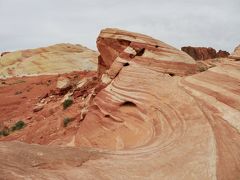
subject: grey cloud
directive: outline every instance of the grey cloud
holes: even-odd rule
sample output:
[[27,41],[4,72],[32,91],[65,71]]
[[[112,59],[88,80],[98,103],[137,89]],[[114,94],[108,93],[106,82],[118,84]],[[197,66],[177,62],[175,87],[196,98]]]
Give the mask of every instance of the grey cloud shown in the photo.
[[240,43],[240,29],[239,12],[240,0],[211,0],[213,1],[205,0],[170,0],[166,1],[160,0],[150,0],[146,1],[136,0],[113,0],[109,1],[93,0],[7,0],[0,0],[0,51],[13,50],[38,47],[62,42],[79,43],[94,49],[96,49],[95,42],[99,32],[102,28],[109,27],[114,27],[142,33],[150,35],[174,46],[179,48],[184,45],[203,46],[211,46],[217,49],[224,49],[232,52],[234,47]]

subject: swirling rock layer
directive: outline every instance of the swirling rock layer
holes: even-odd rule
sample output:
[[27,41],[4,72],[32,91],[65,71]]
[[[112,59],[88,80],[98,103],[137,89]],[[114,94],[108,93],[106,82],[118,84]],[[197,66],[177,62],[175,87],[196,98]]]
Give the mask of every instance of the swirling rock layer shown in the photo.
[[[110,77],[110,84],[95,97],[91,108],[76,135],[75,144],[82,146],[104,148],[116,150],[113,154],[125,155],[127,159],[119,156],[119,163],[124,164],[124,168],[118,165],[115,160],[114,171],[126,178],[129,177],[133,178],[136,174],[141,177],[157,179],[237,179],[240,175],[240,133],[240,103],[239,92],[240,74],[239,70],[240,64],[234,62],[224,61],[219,65],[205,72],[186,77],[172,76],[174,74],[186,74],[185,68],[190,68],[189,64],[190,58],[184,59],[181,52],[164,45],[160,47],[174,51],[172,58],[170,53],[168,63],[175,64],[169,60],[177,57],[182,61],[184,67],[176,70],[179,66],[162,71],[162,62],[155,59],[167,58],[160,56],[143,55],[139,56],[130,57],[133,51],[127,51],[132,42],[119,43],[119,38],[126,40],[133,36],[133,42],[142,38],[138,35],[116,30],[108,29],[101,32],[98,41],[98,45],[102,61],[101,65],[105,70],[105,75]],[[162,51],[153,44],[152,51]],[[146,44],[151,44],[151,39],[145,40]],[[126,164],[126,159],[132,160]],[[149,63],[140,63],[145,61]]]
[[[0,158],[8,157],[4,164],[0,164],[0,170],[4,177],[18,178],[51,179],[135,179],[176,179],[180,180],[193,179],[218,179],[235,180],[240,178],[240,87],[240,64],[236,61],[224,60],[216,66],[196,75],[196,65],[193,59],[184,53],[166,44],[143,35],[114,29],[106,29],[101,32],[97,42],[101,57],[99,57],[99,74],[101,80],[96,88],[86,97],[88,104],[86,116],[75,131],[65,135],[67,140],[60,140],[51,135],[51,144],[66,146],[79,146],[70,148],[55,146],[43,146],[4,142],[0,144]],[[21,156],[22,152],[30,152],[26,155],[26,163]],[[8,152],[6,148],[11,148]],[[12,149],[17,149],[16,153]]]

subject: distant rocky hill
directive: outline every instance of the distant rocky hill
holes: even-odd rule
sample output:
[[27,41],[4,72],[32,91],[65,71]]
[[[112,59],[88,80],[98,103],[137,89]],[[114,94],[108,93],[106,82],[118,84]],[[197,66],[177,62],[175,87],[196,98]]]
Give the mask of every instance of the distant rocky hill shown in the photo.
[[220,50],[218,52],[214,49],[210,47],[206,48],[207,47],[196,47],[186,46],[188,47],[183,47],[180,49],[190,55],[193,59],[198,60],[202,60],[218,58],[224,58],[229,56],[229,52]]
[[27,76],[53,74],[61,74],[74,71],[92,70],[97,71],[97,59],[98,53],[94,51],[80,45],[66,44],[57,44],[52,46],[41,48],[24,50],[20,51],[2,53],[0,59],[0,78],[4,78],[18,76]]

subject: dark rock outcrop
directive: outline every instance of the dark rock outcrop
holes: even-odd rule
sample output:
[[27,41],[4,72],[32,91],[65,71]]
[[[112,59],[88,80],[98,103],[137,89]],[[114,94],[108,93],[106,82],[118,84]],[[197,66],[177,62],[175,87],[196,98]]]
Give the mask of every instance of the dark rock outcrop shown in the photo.
[[231,54],[229,52],[220,50],[217,52],[217,58],[221,58],[220,57],[224,58],[229,56]]
[[216,58],[223,57],[221,58],[228,57],[229,53],[226,51],[219,50],[218,52],[214,49],[210,47],[206,48],[207,47],[193,47],[189,46],[187,47],[182,47],[181,50],[185,52],[189,55],[196,60],[203,60]]

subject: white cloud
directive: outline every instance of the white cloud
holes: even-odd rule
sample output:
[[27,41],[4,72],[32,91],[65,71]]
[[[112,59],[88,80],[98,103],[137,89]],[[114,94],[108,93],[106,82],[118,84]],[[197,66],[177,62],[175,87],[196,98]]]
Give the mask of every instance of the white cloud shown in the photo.
[[102,28],[109,27],[115,27],[147,34],[172,45],[179,48],[186,45],[201,46],[211,46],[217,49],[222,49],[232,51],[234,47],[240,43],[240,23],[239,19],[240,15],[239,9],[240,5],[240,0],[211,0],[213,1],[205,0],[170,0],[166,1],[160,0],[150,0],[146,1],[136,0],[113,0],[109,1],[93,0],[0,0],[0,51],[13,50],[38,47],[63,42],[79,43],[94,49],[96,49],[95,42],[99,32]]

